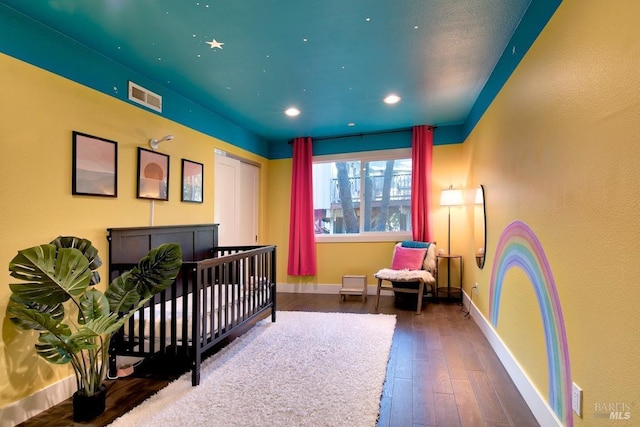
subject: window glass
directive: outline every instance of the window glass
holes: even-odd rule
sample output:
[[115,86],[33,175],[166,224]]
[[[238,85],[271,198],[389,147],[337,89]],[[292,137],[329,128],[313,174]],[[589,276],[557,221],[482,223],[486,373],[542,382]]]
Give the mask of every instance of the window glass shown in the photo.
[[410,231],[411,191],[411,159],[406,159],[367,162],[364,167],[365,185],[365,195],[363,199],[364,231]]
[[377,154],[376,159],[357,157],[335,160],[314,160],[313,170],[315,233],[323,235],[343,235],[369,233],[410,232],[411,228],[410,212],[411,196],[411,158]]

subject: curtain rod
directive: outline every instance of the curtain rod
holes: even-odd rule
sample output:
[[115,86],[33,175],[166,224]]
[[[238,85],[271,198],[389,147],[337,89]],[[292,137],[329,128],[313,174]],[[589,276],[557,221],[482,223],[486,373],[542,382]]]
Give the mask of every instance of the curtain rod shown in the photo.
[[[413,127],[409,127],[405,128],[402,128],[390,130],[368,132],[352,134],[345,134],[332,136],[320,137],[315,138],[311,137],[313,141],[317,141],[338,139],[355,137],[359,137],[361,138],[365,136],[404,132],[411,131]],[[293,144],[293,139],[288,140],[288,144]],[[437,129],[437,126],[430,126],[433,130]]]

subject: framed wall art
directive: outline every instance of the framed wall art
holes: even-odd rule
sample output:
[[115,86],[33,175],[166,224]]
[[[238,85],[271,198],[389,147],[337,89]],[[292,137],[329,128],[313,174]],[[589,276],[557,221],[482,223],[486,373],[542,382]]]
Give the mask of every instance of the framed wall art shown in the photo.
[[72,131],[72,194],[111,197],[117,197],[117,142],[79,132]]
[[185,202],[203,203],[203,164],[185,159],[182,159],[182,193],[181,200]]
[[137,192],[137,197],[142,199],[163,200],[168,200],[169,166],[169,155],[163,154],[140,147],[138,147],[138,169]]

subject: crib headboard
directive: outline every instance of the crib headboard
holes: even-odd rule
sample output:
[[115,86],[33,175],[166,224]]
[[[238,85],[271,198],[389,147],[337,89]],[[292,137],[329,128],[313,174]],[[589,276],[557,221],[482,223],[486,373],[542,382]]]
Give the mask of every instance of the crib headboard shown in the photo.
[[201,224],[197,225],[155,226],[119,228],[108,228],[109,254],[109,262],[110,266],[119,265],[135,264],[152,249],[163,243],[179,243],[183,254],[183,261],[197,261],[211,257],[211,249],[218,246],[218,224]]

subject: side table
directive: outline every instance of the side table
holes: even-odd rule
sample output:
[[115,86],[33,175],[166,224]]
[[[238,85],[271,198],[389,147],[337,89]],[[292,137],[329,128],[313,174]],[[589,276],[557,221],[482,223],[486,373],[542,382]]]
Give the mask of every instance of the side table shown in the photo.
[[[438,300],[443,300],[447,302],[453,302],[462,303],[462,288],[463,266],[463,259],[462,255],[446,254],[436,256],[437,267],[436,278],[436,284]],[[441,270],[440,261],[445,259],[447,263],[443,263],[446,267],[447,271],[446,278],[446,285],[441,283]],[[456,261],[458,264],[458,280],[452,283],[452,267],[455,267]]]

